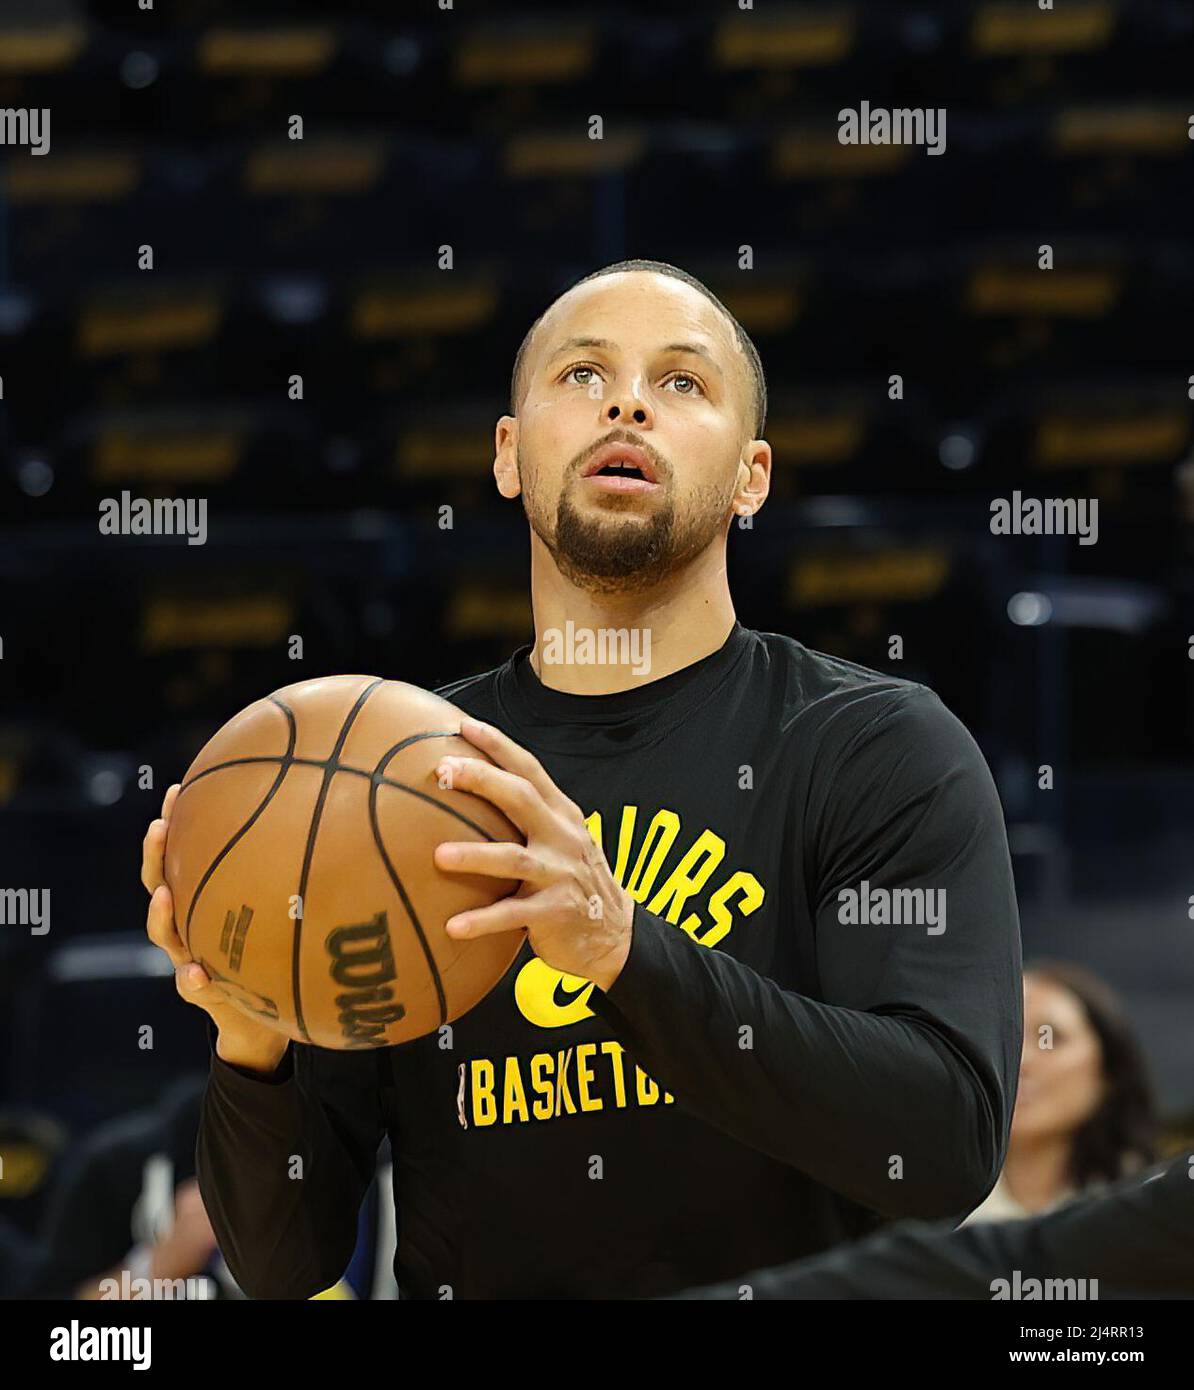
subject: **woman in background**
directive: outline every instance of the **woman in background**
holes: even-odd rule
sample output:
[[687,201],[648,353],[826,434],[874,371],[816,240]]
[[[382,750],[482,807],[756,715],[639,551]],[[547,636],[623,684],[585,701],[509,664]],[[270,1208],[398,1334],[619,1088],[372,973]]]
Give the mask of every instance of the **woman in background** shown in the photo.
[[1156,1116],[1146,1064],[1130,1022],[1114,992],[1089,969],[1066,962],[1042,961],[1025,968],[1024,1048],[1006,1163],[994,1190],[963,1224],[1017,1219],[1051,1210],[1076,1195],[1103,1187],[1142,1169],[1156,1159]]

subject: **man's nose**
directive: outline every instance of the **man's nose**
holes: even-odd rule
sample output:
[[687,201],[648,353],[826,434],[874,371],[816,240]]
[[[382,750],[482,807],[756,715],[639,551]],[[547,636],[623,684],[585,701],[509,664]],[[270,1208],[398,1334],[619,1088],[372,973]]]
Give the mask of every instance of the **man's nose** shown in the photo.
[[630,422],[640,426],[653,422],[651,408],[627,385],[615,385],[605,397],[603,404],[603,417],[611,423],[619,421]]

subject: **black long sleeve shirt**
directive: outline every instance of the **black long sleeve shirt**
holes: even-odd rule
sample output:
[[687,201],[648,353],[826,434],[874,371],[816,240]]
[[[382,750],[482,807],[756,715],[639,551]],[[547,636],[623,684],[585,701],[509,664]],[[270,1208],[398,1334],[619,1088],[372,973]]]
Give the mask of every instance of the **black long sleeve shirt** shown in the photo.
[[941,1224],[905,1223],[853,1244],[782,1267],[762,1270],[680,1297],[708,1300],[1014,1299],[1194,1296],[1194,1153],[1186,1153],[1148,1171],[1042,1215],[1010,1222],[978,1223],[957,1229]]
[[629,960],[608,992],[548,967],[525,947],[492,994],[447,1030],[402,1047],[343,1053],[293,1043],[277,1073],[266,1079],[213,1060],[198,1148],[200,1186],[231,1271],[251,1296],[307,1297],[343,1273],[379,1140],[391,1134],[399,1225],[396,1275],[403,1296],[641,1296],[672,1292],[824,1249],[889,1217],[960,1218],[993,1186],[1004,1156],[1021,1046],[1020,946],[1011,872],[998,796],[974,740],[929,690],[736,625],[722,648],[697,663],[637,689],[600,696],[565,695],[540,683],[521,649],[502,667],[439,692],[534,752],[559,786],[586,811],[590,830],[636,903]]

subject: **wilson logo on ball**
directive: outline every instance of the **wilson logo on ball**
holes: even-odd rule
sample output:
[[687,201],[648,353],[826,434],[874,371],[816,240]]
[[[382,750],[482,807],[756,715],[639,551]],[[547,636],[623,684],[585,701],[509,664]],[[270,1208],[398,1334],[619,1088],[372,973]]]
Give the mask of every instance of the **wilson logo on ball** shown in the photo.
[[232,1003],[296,1041],[336,1049],[397,1045],[431,1033],[475,1007],[508,971],[523,941],[519,932],[455,941],[442,928],[450,917],[515,893],[518,883],[438,869],[433,856],[438,843],[468,839],[523,842],[518,831],[488,800],[438,784],[434,770],[443,755],[485,756],[459,735],[460,711],[441,698],[411,685],[364,676],[331,676],[289,686],[246,708],[214,735],[186,773],[170,821],[164,862],[181,940]]

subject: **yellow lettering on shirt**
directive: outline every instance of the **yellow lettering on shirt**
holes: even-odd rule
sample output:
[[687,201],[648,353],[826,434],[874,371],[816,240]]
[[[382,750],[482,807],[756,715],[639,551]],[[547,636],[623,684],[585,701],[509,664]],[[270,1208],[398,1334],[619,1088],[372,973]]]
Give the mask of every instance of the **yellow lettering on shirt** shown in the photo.
[[[712,948],[725,939],[739,921],[752,915],[764,902],[765,889],[752,872],[738,868],[722,881],[714,883],[728,853],[725,839],[710,828],[700,829],[655,890],[654,886],[674,848],[683,844],[681,816],[665,807],[655,812],[641,837],[632,869],[628,869],[635,846],[635,831],[640,821],[639,806],[623,805],[619,819],[612,865],[614,876],[645,909],[685,931],[698,944]],[[540,1028],[565,1028],[593,1016],[589,1001],[594,986],[588,980],[553,969],[535,956],[524,964],[515,979],[514,1000],[524,1019]],[[592,812],[585,823],[596,844],[602,845],[603,823],[600,812]],[[687,906],[693,909],[681,920]]]

